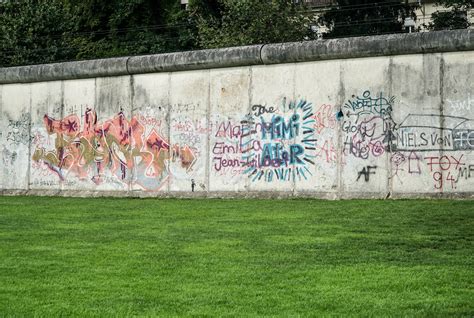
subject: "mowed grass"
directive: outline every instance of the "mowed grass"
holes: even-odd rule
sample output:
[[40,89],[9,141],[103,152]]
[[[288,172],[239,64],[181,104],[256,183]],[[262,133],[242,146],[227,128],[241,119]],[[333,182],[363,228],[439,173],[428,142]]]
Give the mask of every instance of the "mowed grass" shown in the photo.
[[304,200],[207,200],[27,197],[0,197],[0,316],[168,316],[172,315],[249,316],[320,316],[324,315],[357,316],[474,316],[474,244],[474,201],[422,200],[380,201],[374,200],[334,201]]

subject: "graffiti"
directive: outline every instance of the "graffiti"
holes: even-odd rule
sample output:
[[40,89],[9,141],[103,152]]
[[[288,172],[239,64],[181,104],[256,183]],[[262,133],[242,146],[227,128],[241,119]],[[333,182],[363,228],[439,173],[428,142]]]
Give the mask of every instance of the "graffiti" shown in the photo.
[[466,179],[470,178],[472,168],[464,163],[464,154],[460,154],[459,156],[448,155],[436,156],[427,156],[423,157],[413,151],[408,153],[396,152],[392,154],[391,159],[392,167],[395,167],[391,177],[397,176],[400,183],[403,183],[398,172],[403,171],[407,171],[408,174],[412,176],[421,176],[423,172],[421,167],[425,166],[430,174],[434,182],[434,189],[441,191],[448,184],[452,189],[456,189],[458,181],[463,178]]
[[374,170],[378,167],[376,166],[367,166],[362,169],[362,170],[358,172],[358,176],[356,181],[359,181],[360,177],[363,176],[364,176],[364,180],[365,182],[369,182],[370,180],[370,175],[373,174],[375,175],[375,171]]
[[3,146],[2,155],[2,162],[4,167],[9,166],[13,166],[18,157],[18,153],[15,151],[11,151],[8,149],[4,147]]
[[343,151],[345,155],[351,155],[357,158],[366,159],[370,156],[379,157],[387,151],[391,151],[392,145],[392,141],[396,138],[392,135],[396,125],[391,116],[392,108],[395,98],[392,97],[388,99],[383,97],[383,93],[379,93],[378,97],[372,98],[371,94],[368,90],[363,93],[362,98],[354,96],[355,100],[350,100],[343,106],[346,110],[344,121],[342,123],[342,130],[345,134]]
[[467,130],[459,129],[454,129],[452,134],[453,138],[453,149],[456,150],[470,150],[474,149],[474,129],[465,129]]
[[193,112],[199,109],[200,104],[186,103],[178,103],[173,105],[173,109],[178,113],[180,113],[185,112],[183,113],[189,112]]
[[474,149],[474,123],[469,119],[462,117],[450,116],[409,114],[400,125],[397,130],[396,149],[400,151],[440,151],[438,150],[452,151]]
[[250,113],[241,121],[242,127],[241,134],[242,158],[243,164],[246,168],[243,173],[248,175],[252,181],[264,180],[269,183],[274,180],[285,181],[306,179],[312,174],[307,165],[314,165],[316,146],[315,130],[313,126],[315,121],[311,103],[302,100],[298,102],[287,102],[283,100],[282,111],[255,117]]
[[[344,164],[349,156],[361,159],[377,158],[388,152],[392,168],[392,176],[402,182],[401,172],[415,176],[423,174],[423,166],[427,167],[436,183],[440,177],[435,168],[437,162],[429,156],[425,158],[417,153],[418,150],[449,147],[454,150],[469,149],[474,143],[474,135],[466,118],[450,116],[443,116],[442,123],[450,128],[444,130],[432,123],[442,121],[434,115],[422,115],[431,119],[423,123],[427,126],[415,125],[421,119],[410,113],[399,126],[393,119],[392,114],[395,97],[385,97],[383,93],[373,94],[367,89],[360,97],[355,95],[338,112],[330,104],[323,104],[314,110],[307,101],[283,103],[281,107],[253,106],[253,111],[237,124],[229,120],[216,123],[215,141],[211,148],[213,157],[212,166],[216,174],[232,176],[247,174],[252,181],[262,180],[268,182],[298,180],[306,179],[313,175],[309,167],[321,163]],[[376,165],[369,165],[357,172],[357,180],[370,181],[370,175],[375,174]],[[339,152],[334,138],[335,130],[340,128],[344,134],[342,141],[343,149]],[[451,176],[443,172],[442,180],[451,180]],[[431,130],[429,134],[421,128]],[[441,158],[441,166],[445,163]]]
[[172,155],[172,161],[175,162],[180,162],[181,166],[181,167],[186,169],[186,171],[190,171],[195,162],[196,158],[192,149],[186,145],[183,147],[176,144],[175,144],[172,149],[173,150]]
[[472,177],[474,177],[474,166],[473,164],[469,164],[471,165],[460,167],[458,169],[458,175],[456,180],[456,184],[460,179],[466,179],[466,180]]
[[316,121],[314,126],[316,130],[317,133],[320,134],[326,129],[330,129],[332,130],[336,128],[336,115],[335,115],[333,110],[333,106],[325,104],[322,104],[315,113],[314,118]]
[[216,131],[215,137],[218,137],[231,139],[238,138],[241,136],[242,132],[242,122],[237,125],[234,124],[230,121],[226,121],[218,124],[217,133]]
[[315,111],[314,120],[315,118],[314,128],[318,137],[316,156],[317,158],[321,158],[327,163],[337,164],[339,157],[341,164],[345,164],[345,159],[337,149],[337,142],[334,138],[338,124],[337,113],[335,113],[333,105],[323,104]]
[[[243,153],[242,138],[246,136],[243,132],[243,124],[239,122],[239,124],[235,124],[229,120],[217,122],[213,125],[217,128],[215,134],[216,140],[211,147],[212,159],[212,168],[218,175],[234,177],[242,174],[245,169],[244,166],[245,162],[241,158]],[[255,149],[260,149],[260,143],[255,140],[254,145]]]
[[41,146],[43,137],[35,136],[37,145],[33,155],[33,160],[44,165],[62,181],[66,179],[66,175],[71,174],[83,180],[90,180],[96,184],[108,183],[111,178],[125,184],[131,182],[140,186],[147,190],[159,190],[169,175],[168,165],[170,161],[179,163],[187,171],[191,170],[196,159],[195,155],[188,145],[175,144],[171,146],[158,132],[155,126],[147,127],[135,116],[128,120],[122,111],[111,119],[98,124],[96,112],[91,109],[87,109],[83,117],[83,124],[81,129],[81,121],[77,115],[71,115],[59,120],[44,115],[44,125],[49,136],[55,135],[55,150],[49,151]]
[[[129,118],[122,111],[101,121],[94,110],[83,105],[64,107],[72,113],[60,119],[45,115],[42,124],[31,127],[29,115],[24,113],[19,120],[10,120],[3,137],[14,146],[31,144],[32,159],[30,184],[44,187],[72,185],[84,182],[116,188],[141,189],[158,192],[171,178],[183,179],[188,192],[207,188],[196,176],[204,167],[196,164],[202,156],[210,155],[205,168],[219,184],[233,186],[247,178],[252,182],[290,182],[327,180],[325,168],[330,166],[334,170],[337,165],[347,165],[344,170],[357,166],[352,172],[354,182],[369,182],[380,169],[380,160],[390,165],[391,179],[402,184],[409,178],[421,178],[415,184],[425,184],[427,178],[436,190],[454,188],[474,176],[474,165],[469,165],[470,151],[474,149],[474,121],[465,117],[446,115],[406,113],[396,123],[392,115],[396,98],[383,92],[365,89],[353,92],[340,105],[327,101],[314,105],[309,101],[283,99],[277,104],[257,104],[244,106],[245,113],[203,115],[199,105],[181,104],[168,108],[174,112],[165,114],[171,121],[153,116],[158,108],[144,107]],[[19,154],[10,149],[8,154],[2,153],[3,166],[17,165]],[[470,98],[466,103],[447,101],[446,107],[458,111],[467,110],[472,102]],[[194,113],[192,117],[187,117],[186,112]]]
[[383,154],[386,150],[386,143],[385,130],[378,132],[377,129],[384,126],[384,120],[377,117],[372,117],[372,118],[365,120],[358,124],[357,132],[351,136],[346,136],[346,139],[344,143],[345,149],[343,150],[348,150],[348,153],[360,158],[367,159],[371,155],[377,157]]
[[381,114],[379,115],[391,114],[392,110],[392,106],[394,102],[395,98],[393,97],[388,98],[383,97],[383,93],[379,93],[378,96],[372,97],[370,90],[363,91],[362,97],[352,95],[353,100],[348,100],[344,107],[354,113],[359,114]]
[[221,171],[222,168],[236,167],[240,167],[241,161],[237,159],[227,159],[220,157],[214,157],[214,161],[215,161],[214,165],[214,169],[217,171]]
[[[454,151],[474,149],[474,126],[470,120],[464,117],[426,114],[410,114],[397,126],[391,115],[393,109],[394,97],[386,98],[381,92],[374,97],[368,89],[360,97],[352,94],[352,99],[345,103],[341,128],[344,134],[343,147],[344,156],[351,156],[361,159],[377,158],[386,152],[391,153],[390,161],[393,168],[391,178],[396,177],[402,184],[401,172],[405,172],[412,176],[421,175],[424,161],[435,183],[434,188],[441,191],[446,185],[456,188],[455,174],[468,175],[468,170],[463,168],[462,156],[429,156],[421,157],[417,152],[439,151],[441,150]],[[363,176],[368,183],[370,174],[375,173],[373,166],[366,166],[363,170],[358,172],[357,181]]]
[[[323,160],[327,163],[337,163],[337,158],[339,157],[339,153],[332,139],[328,140],[325,140],[319,148],[316,154],[316,157],[323,158]],[[342,159],[341,164],[342,164],[346,163]]]
[[433,156],[425,157],[428,166],[434,180],[436,182],[434,186],[436,190],[443,190],[444,185],[445,181],[450,183],[452,189],[456,189],[456,179],[454,178],[455,174],[454,170],[458,171],[466,164],[462,160],[464,155],[462,154],[457,158],[454,156]]
[[471,108],[474,107],[474,100],[471,96],[471,95],[470,91],[466,100],[456,100],[446,99],[446,103],[449,108],[451,108],[451,111],[455,112],[466,111],[471,111]]
[[203,137],[202,136],[207,134],[210,130],[207,126],[204,120],[175,120],[171,126],[171,128],[174,133],[172,139],[176,142],[180,144],[185,144],[192,148],[196,153],[196,155],[200,155],[199,150],[199,145],[202,144]]
[[6,135],[6,140],[10,142],[11,145],[28,145],[30,141],[30,137],[29,133],[30,127],[30,118],[29,114],[23,113],[19,120],[9,120],[8,127],[8,131]]
[[51,169],[49,169],[47,165],[46,165],[41,162],[32,161],[31,164],[32,169],[32,173],[34,173],[34,175],[39,177],[42,178],[47,177],[51,175]]
[[443,190],[443,189],[445,182],[450,182],[451,188],[454,189],[456,188],[455,183],[456,185],[456,181],[454,178],[454,174],[453,176],[449,170],[447,174],[440,171],[438,171],[433,173],[433,179],[436,183],[435,182],[434,188],[437,190]]
[[391,154],[390,161],[393,168],[392,174],[391,178],[396,177],[400,183],[403,183],[401,176],[400,177],[399,172],[406,172],[410,175],[417,175],[421,174],[421,170],[422,160],[419,155],[414,152],[407,153],[399,152],[398,151]]
[[404,169],[400,167],[402,167],[406,161],[406,159],[405,155],[399,152],[393,153],[390,159],[392,166],[395,166],[395,170],[392,175],[392,177],[396,176],[400,178],[400,177],[398,174],[399,171],[404,171]]
[[[180,120],[173,123],[172,128],[175,132],[185,132],[192,133],[205,134],[209,132],[210,130],[198,120],[193,121],[189,120]],[[146,119],[149,121],[152,119]],[[155,120],[153,121],[157,121],[155,118]],[[161,121],[158,121],[159,122],[161,123]]]
[[416,153],[412,151],[408,156],[408,167],[409,165],[408,172],[411,174],[421,174],[421,167],[420,163],[421,159],[420,158]]
[[[468,170],[464,167],[463,156],[420,156],[417,152],[442,151],[462,151],[474,149],[474,123],[466,117],[426,114],[408,114],[402,122],[397,125],[391,116],[395,97],[386,98],[381,92],[374,98],[370,91],[366,90],[361,97],[352,94],[352,99],[345,103],[341,130],[345,133],[343,144],[343,152],[345,156],[351,156],[361,159],[377,158],[386,152],[391,153],[390,161],[393,168],[391,177],[396,177],[401,182],[400,172],[405,172],[412,176],[421,175],[424,161],[435,183],[434,188],[441,191],[448,184],[454,189],[456,185],[455,175],[468,175]],[[367,167],[358,172],[357,181],[364,175],[364,180],[368,181],[368,177],[373,171]]]
[[53,187],[58,186],[58,183],[52,181],[44,180],[36,180],[31,184],[35,186],[48,187]]
[[233,155],[242,154],[242,146],[239,140],[231,144],[224,142],[215,142],[212,151],[214,164],[214,168],[216,171],[220,171],[224,168],[231,167],[240,167],[241,162],[240,157],[232,156]]
[[463,155],[460,156],[458,160],[455,156],[449,156],[443,155],[445,156],[437,157],[439,156],[425,157],[425,160],[429,161],[427,163],[430,169],[430,171],[434,171],[432,170],[437,167],[444,171],[449,170],[453,165],[457,170],[460,165],[465,165],[462,162]]
[[254,116],[260,116],[266,113],[274,113],[275,111],[274,107],[269,107],[267,110],[266,106],[258,105],[253,105],[252,107],[252,111],[254,111]]
[[162,119],[158,119],[149,115],[138,114],[137,116],[138,120],[142,125],[147,126],[152,126],[156,128],[156,129],[160,129],[163,125],[163,121]]

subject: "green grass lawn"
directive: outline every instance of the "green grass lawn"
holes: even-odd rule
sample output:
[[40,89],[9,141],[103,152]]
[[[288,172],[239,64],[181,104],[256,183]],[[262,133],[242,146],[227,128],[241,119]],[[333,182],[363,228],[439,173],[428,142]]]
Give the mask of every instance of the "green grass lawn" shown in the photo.
[[175,315],[254,316],[261,315],[294,316],[348,315],[357,316],[474,316],[474,201],[422,200],[380,201],[376,200],[334,201],[304,200],[205,200],[86,198],[0,197],[0,316],[126,316]]

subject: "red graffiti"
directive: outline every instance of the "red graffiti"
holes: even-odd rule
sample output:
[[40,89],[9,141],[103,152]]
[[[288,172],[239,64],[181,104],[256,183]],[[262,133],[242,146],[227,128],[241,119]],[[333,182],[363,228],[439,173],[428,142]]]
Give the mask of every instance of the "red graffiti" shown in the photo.
[[451,189],[456,189],[456,180],[454,177],[455,172],[450,170],[453,170],[457,171],[466,164],[462,160],[464,155],[460,155],[459,158],[452,156],[442,155],[444,156],[439,156],[425,157],[425,161],[426,160],[432,174],[433,179],[436,183],[435,182],[434,188],[438,190],[443,190],[444,184],[446,181],[450,182]]
[[316,119],[315,128],[316,130],[319,135],[324,129],[335,129],[336,127],[336,120],[332,105],[331,105],[324,104],[319,107],[314,116],[315,121]]

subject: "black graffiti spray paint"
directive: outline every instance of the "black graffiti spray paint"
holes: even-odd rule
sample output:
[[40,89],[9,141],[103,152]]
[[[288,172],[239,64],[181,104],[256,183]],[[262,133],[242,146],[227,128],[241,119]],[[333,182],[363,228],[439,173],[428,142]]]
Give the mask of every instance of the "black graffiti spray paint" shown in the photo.
[[376,166],[367,166],[362,169],[362,170],[358,172],[358,176],[356,181],[360,181],[359,180],[362,175],[364,176],[364,180],[365,182],[369,182],[370,176],[370,174],[375,174],[375,171],[372,171],[372,169],[374,170],[378,167]]

